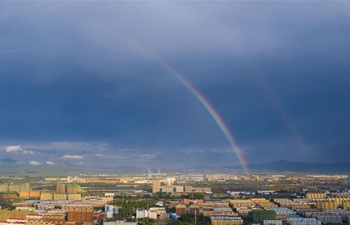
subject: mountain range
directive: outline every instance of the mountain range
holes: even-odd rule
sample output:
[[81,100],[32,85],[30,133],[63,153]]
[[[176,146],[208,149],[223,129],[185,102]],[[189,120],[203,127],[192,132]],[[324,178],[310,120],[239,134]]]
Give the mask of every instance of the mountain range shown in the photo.
[[[59,172],[81,172],[85,171],[94,172],[99,172],[103,171],[108,172],[116,172],[123,173],[132,172],[145,173],[150,168],[145,168],[126,166],[109,166],[92,168],[87,165],[79,166],[74,164],[56,165],[46,165],[48,164],[32,165],[27,163],[19,162],[10,158],[0,159],[0,169],[4,172],[13,172],[30,173]],[[324,173],[328,174],[341,173],[350,173],[350,162],[326,163],[291,162],[289,161],[282,160],[273,162],[260,164],[247,164],[247,167],[251,173],[260,172],[287,172],[310,173]],[[238,165],[220,167],[216,167],[205,165],[200,165],[198,166],[175,169],[162,168],[162,171],[171,172],[222,172],[237,173],[242,172],[242,166]],[[156,169],[152,169],[154,172]]]
[[[294,172],[317,173],[350,173],[350,166],[349,168],[350,162],[324,163],[320,163],[298,162],[293,162],[282,160],[273,162],[261,164],[248,164],[247,166],[251,172],[255,171],[278,172]],[[242,166],[229,166],[228,167],[224,167],[221,169],[238,169]]]

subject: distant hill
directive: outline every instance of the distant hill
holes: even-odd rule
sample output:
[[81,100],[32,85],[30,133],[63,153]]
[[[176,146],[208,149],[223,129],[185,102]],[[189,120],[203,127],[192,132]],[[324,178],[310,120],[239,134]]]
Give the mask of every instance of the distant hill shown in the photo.
[[111,170],[119,171],[132,172],[136,172],[143,171],[143,169],[138,167],[124,166],[117,166],[113,167],[112,166],[108,167],[97,167],[98,169],[105,170],[109,170],[113,171]]
[[2,163],[6,163],[13,164],[17,163],[17,161],[13,159],[9,158],[3,158],[5,159],[0,159],[1,164]]
[[188,168],[189,171],[204,171],[217,170],[217,168],[215,167],[204,165],[201,165],[197,166]]
[[[292,172],[300,172],[321,173],[350,173],[350,162],[328,163],[318,163],[296,162],[291,162],[283,160],[262,164],[248,164],[247,167],[252,171],[261,171]],[[221,169],[235,169],[233,170],[241,169],[241,166],[228,166]]]
[[[118,166],[92,167],[89,165],[78,165],[71,163],[48,165],[43,162],[38,165],[32,165],[27,162],[19,162],[11,158],[0,159],[0,167],[1,171],[6,173],[25,174],[63,173],[70,174],[88,172],[98,172],[131,173],[147,173],[148,167],[147,169],[143,168],[128,166]],[[258,172],[296,172],[315,173],[334,174],[339,173],[346,174],[350,174],[350,162],[328,163],[318,163],[296,162],[292,162],[283,160],[261,164],[248,164],[247,166],[251,173]],[[243,173],[243,169],[241,165],[237,165],[221,167],[216,167],[205,165],[199,165],[199,166],[176,168],[163,168],[162,171],[167,173],[172,172],[193,172],[212,173],[216,172],[231,173],[233,172],[238,173]],[[152,172],[158,169],[151,168]]]

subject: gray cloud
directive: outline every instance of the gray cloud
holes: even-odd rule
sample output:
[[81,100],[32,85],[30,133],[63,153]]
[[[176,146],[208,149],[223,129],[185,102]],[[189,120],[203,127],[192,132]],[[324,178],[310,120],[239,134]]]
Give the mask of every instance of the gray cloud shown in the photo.
[[[263,162],[282,159],[326,161],[332,151],[345,152],[348,147],[349,107],[349,44],[350,32],[347,28],[350,19],[349,2],[296,2],[161,2],[107,2],[103,4],[92,2],[0,2],[0,62],[3,66],[0,72],[0,103],[2,107],[0,114],[0,134],[4,147],[12,146],[6,157],[16,152],[18,160],[35,161],[30,155],[35,152],[42,162],[61,162],[65,156],[83,157],[85,165],[97,156],[109,163],[139,163],[143,166],[160,163],[170,156],[184,164],[238,163],[236,156],[230,152],[229,146],[217,125],[199,102],[163,64],[170,64],[186,77],[215,107],[233,134],[249,162]],[[108,160],[104,155],[112,155]]]

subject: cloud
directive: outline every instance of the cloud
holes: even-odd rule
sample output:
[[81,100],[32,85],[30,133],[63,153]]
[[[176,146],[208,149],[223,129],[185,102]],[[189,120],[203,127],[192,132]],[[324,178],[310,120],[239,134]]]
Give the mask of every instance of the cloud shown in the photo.
[[235,153],[233,149],[231,148],[221,148],[205,149],[201,149],[192,148],[188,149],[182,149],[179,151],[184,152],[188,154],[193,153],[205,153],[209,152],[216,153]]
[[118,149],[118,152],[129,152],[133,150],[125,148],[123,149]]
[[233,149],[215,149],[211,150],[211,152],[216,153],[235,153]]
[[141,154],[138,156],[141,160],[142,159],[148,160],[156,158],[157,155],[161,153],[158,152],[157,153],[153,153]]
[[36,161],[29,161],[29,164],[34,165],[40,165],[42,164]]
[[77,142],[63,141],[59,141],[55,142],[51,142],[47,143],[43,142],[35,144],[28,144],[24,146],[33,149],[45,151],[46,150],[66,151],[87,150],[87,151],[92,150],[96,151],[97,150],[104,150],[109,149],[109,148],[108,144],[102,142],[102,143],[85,142],[81,142],[75,141]]
[[78,155],[65,155],[61,158],[68,159],[82,159],[85,157]]
[[188,154],[195,152],[199,153],[203,153],[207,152],[207,150],[199,149],[185,149],[183,150],[179,150],[182,152],[186,152]]
[[5,148],[6,152],[13,152],[17,153],[17,152],[22,150],[20,146],[18,145],[16,146],[9,146]]
[[55,165],[55,163],[51,161],[46,161],[46,164],[49,165]]
[[[337,153],[343,153],[341,159],[317,154],[325,160],[346,160],[350,158],[346,152],[350,145],[346,130],[350,126],[348,101],[349,91],[349,56],[348,51],[350,35],[347,22],[350,17],[349,2],[327,2],[320,4],[299,1],[272,3],[227,1],[220,4],[206,2],[200,5],[194,2],[145,2],[142,6],[113,1],[106,4],[93,3],[82,6],[78,3],[62,2],[46,5],[40,2],[16,5],[8,1],[0,6],[0,19],[3,30],[0,34],[1,69],[0,84],[1,108],[0,115],[0,137],[4,140],[19,141],[5,144],[2,153],[9,157],[16,154],[16,160],[45,162],[54,158],[56,165],[68,159],[79,161],[84,157],[85,164],[96,163],[112,165],[118,156],[120,163],[143,162],[155,160],[150,148],[165,154],[164,159],[176,149],[177,161],[183,162],[193,155],[194,161],[200,157],[216,160],[235,156],[231,150],[224,149],[230,145],[206,111],[169,69],[170,64],[188,79],[207,99],[220,115],[239,144],[250,148],[244,153],[248,161],[260,162],[286,157],[313,159],[314,152],[333,154],[333,149],[338,148]],[[296,127],[305,144],[293,146],[284,141],[288,135],[288,119]],[[24,140],[32,140],[28,145],[22,144]],[[96,156],[106,159],[97,161]],[[276,101],[270,96],[278,96]],[[285,111],[287,116],[279,116]]]
[[84,165],[84,162],[80,161],[81,162],[76,163],[76,165]]
[[18,154],[20,153],[27,154],[32,154],[33,156],[34,152],[32,151],[22,149],[20,145],[16,145],[14,146],[7,146],[5,149],[6,152]]

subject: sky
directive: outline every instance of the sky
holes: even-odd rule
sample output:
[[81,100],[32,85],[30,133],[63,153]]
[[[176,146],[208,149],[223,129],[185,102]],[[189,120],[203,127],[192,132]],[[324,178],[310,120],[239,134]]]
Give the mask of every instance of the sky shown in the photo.
[[[259,164],[280,160],[327,163],[350,161],[348,152],[350,145],[350,28],[350,1],[340,1],[124,1],[0,1],[0,158],[11,158],[22,164],[58,166],[68,164],[79,166],[104,167],[130,166],[144,168],[179,168],[206,165],[218,167],[254,163]],[[219,117],[234,142],[233,149],[219,123]],[[194,91],[198,93],[208,104],[204,106]],[[208,111],[208,105],[214,110]],[[183,78],[192,89],[179,76]]]

